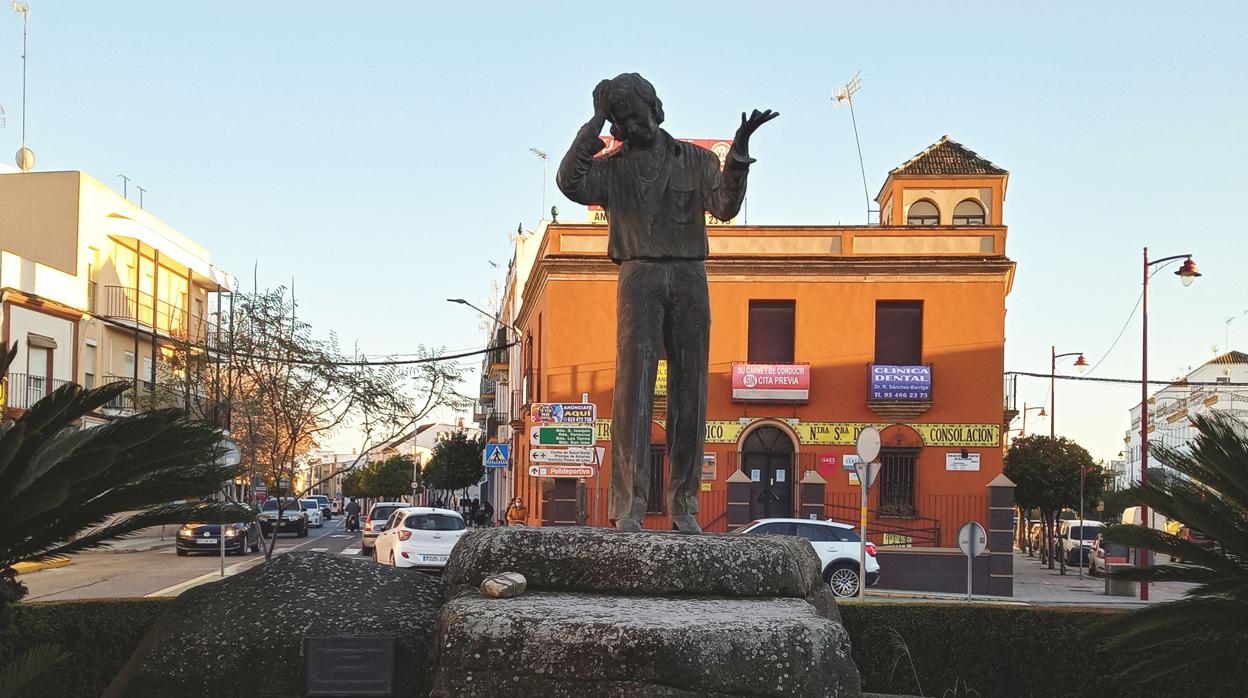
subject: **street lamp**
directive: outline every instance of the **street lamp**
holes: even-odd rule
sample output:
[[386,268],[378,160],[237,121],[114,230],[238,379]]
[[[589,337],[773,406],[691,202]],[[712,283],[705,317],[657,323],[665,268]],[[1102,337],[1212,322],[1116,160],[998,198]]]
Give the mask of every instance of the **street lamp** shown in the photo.
[[[1183,258],[1183,263],[1175,273],[1185,287],[1190,285],[1200,274],[1191,254],[1181,254],[1150,261],[1147,245],[1143,250],[1142,331],[1142,362],[1140,434],[1141,448],[1141,465],[1140,482],[1142,487],[1146,484],[1149,443],[1148,434],[1148,284],[1152,274],[1157,272],[1149,272],[1152,267]],[[1137,552],[1137,566],[1144,570],[1149,567],[1149,551],[1144,549]],[[1149,601],[1149,583],[1145,580],[1140,582],[1140,601]],[[1151,529],[1147,503],[1141,505],[1141,520],[1145,526]]]
[[515,333],[516,337],[520,337],[520,331],[510,324],[503,322],[495,315],[484,310],[462,298],[446,298],[447,302],[455,303],[467,306],[475,310],[485,316],[489,318],[496,323],[505,327]]
[[1074,365],[1080,374],[1086,371],[1088,364],[1082,352],[1070,352],[1058,354],[1054,345],[1051,348],[1051,373],[1050,398],[1049,402],[1050,412],[1050,437],[1055,439],[1055,380],[1057,359],[1072,356],[1077,356]]
[[1047,416],[1043,406],[1033,408],[1029,407],[1024,402],[1024,408],[1022,412],[1023,418],[1022,427],[1019,436],[1022,437],[1026,437],[1026,429],[1027,413],[1030,411],[1039,411],[1038,417],[1043,417]]

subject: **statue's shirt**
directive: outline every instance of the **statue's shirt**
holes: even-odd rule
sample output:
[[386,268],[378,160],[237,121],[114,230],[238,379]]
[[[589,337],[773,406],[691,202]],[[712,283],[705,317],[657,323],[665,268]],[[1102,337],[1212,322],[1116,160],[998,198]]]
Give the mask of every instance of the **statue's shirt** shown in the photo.
[[[559,168],[557,179],[560,190],[572,201],[585,205],[600,205],[607,211],[609,223],[608,255],[615,262],[637,259],[706,259],[708,250],[704,210],[725,221],[737,216],[744,200],[748,167],[753,161],[733,148],[721,173],[718,156],[706,149],[674,139],[665,131],[661,131],[653,153],[647,154],[625,146],[609,156],[593,158],[604,146],[594,129],[587,125],[581,129]],[[651,176],[642,176],[654,171],[652,158],[661,159],[657,171]]]

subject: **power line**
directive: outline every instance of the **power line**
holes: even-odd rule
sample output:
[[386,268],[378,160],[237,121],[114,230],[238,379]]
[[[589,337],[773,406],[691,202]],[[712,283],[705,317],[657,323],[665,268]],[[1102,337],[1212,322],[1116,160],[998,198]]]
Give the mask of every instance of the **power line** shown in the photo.
[[[1053,376],[1049,373],[1042,373],[1015,371],[1007,371],[1005,375],[1009,375],[1050,379],[1082,381],[1122,384],[1139,385],[1141,381],[1137,379],[1106,378],[1086,376],[1060,375]],[[1169,381],[1149,380],[1149,385],[1170,386],[1219,386],[1248,387],[1248,383],[1243,382],[1200,381],[1174,380]]]

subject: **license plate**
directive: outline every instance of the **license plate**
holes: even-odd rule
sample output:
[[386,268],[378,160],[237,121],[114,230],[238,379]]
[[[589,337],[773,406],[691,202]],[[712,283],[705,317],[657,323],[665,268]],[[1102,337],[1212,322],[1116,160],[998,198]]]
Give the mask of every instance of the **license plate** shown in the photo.
[[422,555],[422,560],[428,562],[444,562],[448,560],[449,555]]
[[202,544],[215,544],[220,541],[216,538],[201,538],[197,539],[197,543]]

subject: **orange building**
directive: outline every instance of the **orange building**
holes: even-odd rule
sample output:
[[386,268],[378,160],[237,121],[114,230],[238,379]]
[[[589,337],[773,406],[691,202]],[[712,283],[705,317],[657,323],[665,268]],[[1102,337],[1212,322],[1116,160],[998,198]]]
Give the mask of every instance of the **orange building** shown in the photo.
[[[710,227],[708,270],[712,315],[706,453],[698,518],[705,530],[722,531],[728,527],[727,480],[749,478],[751,516],[795,516],[799,509],[798,482],[825,479],[825,516],[856,522],[859,490],[850,468],[857,430],[872,424],[884,430],[882,469],[870,499],[872,539],[902,545],[954,547],[957,527],[969,520],[985,521],[989,482],[1002,473],[1002,424],[1009,421],[1002,402],[1005,306],[1016,266],[1007,256],[1002,212],[1008,173],[946,137],[889,173],[879,196],[880,222],[870,226],[785,226],[743,225]],[[521,335],[513,414],[513,491],[528,503],[532,524],[577,523],[606,527],[615,349],[616,266],[606,257],[607,227],[588,224],[554,224],[546,226],[513,319]],[[565,486],[557,502],[553,480],[529,476],[528,405],[538,402],[581,402],[583,395],[598,405],[597,441],[607,454],[595,477],[578,482],[573,496]],[[651,505],[645,527],[666,530],[665,398],[660,374],[653,432]]]

